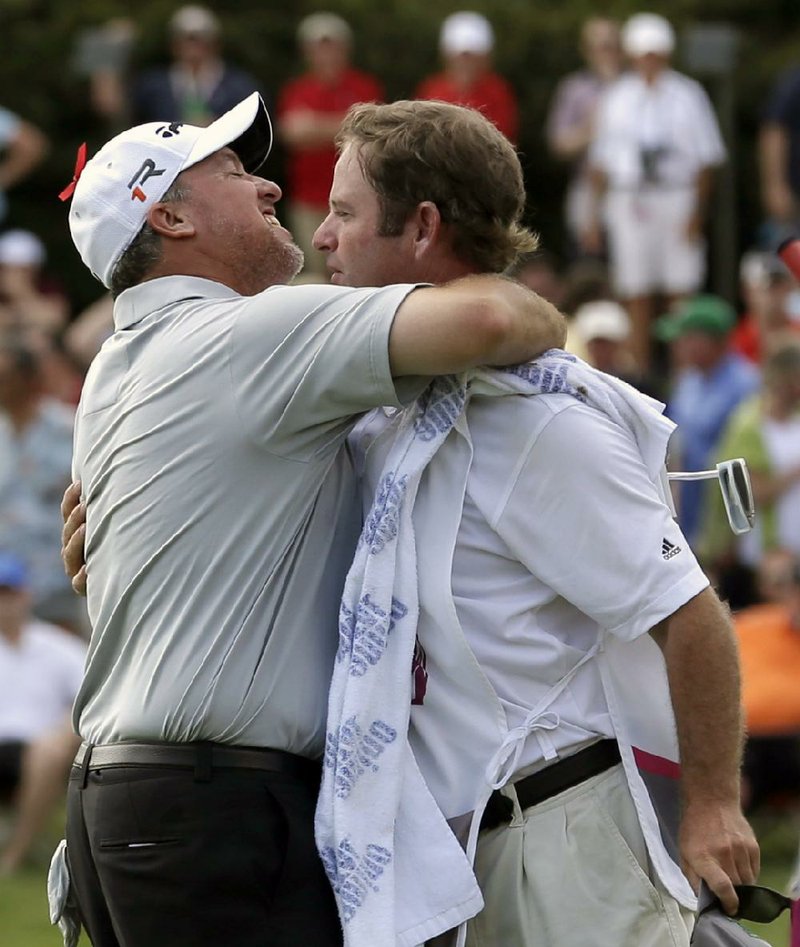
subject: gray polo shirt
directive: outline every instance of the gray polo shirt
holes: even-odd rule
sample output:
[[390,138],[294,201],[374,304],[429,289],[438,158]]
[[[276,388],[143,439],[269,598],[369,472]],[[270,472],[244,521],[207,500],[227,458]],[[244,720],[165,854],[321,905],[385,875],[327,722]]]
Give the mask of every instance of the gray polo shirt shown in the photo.
[[96,744],[132,739],[178,741],[209,740],[282,749],[317,757],[323,749],[328,684],[336,647],[339,598],[360,527],[360,504],[345,438],[362,411],[381,404],[406,404],[420,392],[425,379],[391,380],[387,339],[395,312],[413,285],[359,290],[325,286],[274,287],[254,297],[242,297],[219,283],[197,278],[171,277],[148,282],[122,293],[114,307],[115,332],[91,364],[76,420],[74,474],[82,479],[87,508],[88,605],[93,627],[85,677],[76,701],[74,719],[80,736]]

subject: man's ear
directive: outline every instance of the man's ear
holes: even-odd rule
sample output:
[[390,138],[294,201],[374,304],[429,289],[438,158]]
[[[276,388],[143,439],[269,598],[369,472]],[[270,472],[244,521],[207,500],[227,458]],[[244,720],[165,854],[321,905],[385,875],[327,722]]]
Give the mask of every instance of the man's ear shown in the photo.
[[440,212],[436,204],[429,201],[425,201],[418,204],[412,216],[412,221],[414,228],[414,245],[416,256],[421,256],[437,246],[442,237],[442,230],[443,224]]
[[148,212],[147,221],[153,231],[163,237],[179,239],[195,235],[195,227],[188,212],[187,206],[181,202],[156,202]]

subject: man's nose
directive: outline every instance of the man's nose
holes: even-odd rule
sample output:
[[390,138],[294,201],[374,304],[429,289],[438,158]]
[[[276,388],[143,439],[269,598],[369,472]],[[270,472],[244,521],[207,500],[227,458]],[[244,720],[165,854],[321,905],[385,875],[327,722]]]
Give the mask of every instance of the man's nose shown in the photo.
[[282,190],[275,182],[265,179],[257,177],[257,185],[260,196],[266,197],[275,202],[281,199],[282,195]]
[[330,251],[332,248],[332,239],[328,225],[330,219],[330,215],[323,220],[312,236],[312,246],[319,251]]

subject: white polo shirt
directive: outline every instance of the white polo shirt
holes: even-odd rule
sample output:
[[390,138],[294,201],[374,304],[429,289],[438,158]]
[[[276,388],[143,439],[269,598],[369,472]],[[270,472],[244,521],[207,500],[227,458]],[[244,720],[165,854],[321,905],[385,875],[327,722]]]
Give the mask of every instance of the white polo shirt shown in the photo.
[[19,641],[13,643],[0,633],[0,741],[16,741],[28,743],[61,725],[66,720],[81,682],[86,654],[86,644],[76,636],[48,623],[34,620],[26,624]]
[[339,597],[361,525],[359,502],[345,439],[358,414],[376,405],[408,403],[421,391],[425,380],[407,379],[396,388],[389,371],[388,336],[395,312],[412,285],[356,290],[327,286],[273,287],[254,297],[242,297],[218,282],[169,276],[124,291],[114,306],[115,332],[93,362],[85,384],[76,422],[74,474],[82,480],[87,509],[88,604],[93,630],[85,676],[73,714],[80,736],[94,743],[134,740],[177,741],[209,740],[242,745],[267,746],[316,757],[323,749],[328,685],[336,646]]
[[[474,399],[468,413],[474,451],[453,562],[453,598],[465,637],[503,705],[510,729],[521,725],[532,708],[595,645],[601,628],[627,641],[648,631],[709,584],[667,507],[660,499],[632,439],[606,416],[566,395]],[[597,665],[591,661],[584,665],[549,709],[559,720],[545,738],[561,756],[601,736],[615,736]],[[517,764],[521,773],[543,763],[540,739],[532,735]]]
[[[489,759],[496,750],[494,720],[477,721],[470,703],[482,700],[476,693],[459,694],[461,687],[481,687],[464,669],[456,652],[436,655],[430,645],[443,631],[440,622],[453,608],[462,634],[502,709],[504,731],[520,727],[553,687],[591,651],[605,631],[624,641],[640,637],[709,585],[707,580],[651,478],[631,437],[602,413],[566,394],[472,398],[467,413],[472,452],[459,521],[455,529],[436,505],[448,491],[458,492],[449,460],[465,448],[454,431],[431,462],[422,479],[414,508],[420,588],[419,640],[427,650],[427,689],[423,702],[411,710],[410,738],[420,770],[448,819],[472,810]],[[598,664],[589,659],[548,707],[544,727],[529,734],[514,767],[512,780],[545,765],[545,750],[565,757],[603,736],[615,736]],[[379,479],[394,430],[378,412],[360,425],[354,438],[364,455],[367,496]],[[433,551],[426,530],[445,537]],[[476,774],[472,783],[453,776],[465,771]],[[441,598],[451,597],[451,607],[441,607]]]
[[602,169],[608,176],[610,189],[632,189],[642,185],[644,169],[642,152],[647,149],[660,151],[657,161],[657,182],[654,186],[667,189],[691,187],[702,168],[723,163],[726,153],[716,117],[706,92],[698,82],[673,70],[665,70],[651,86],[635,72],[625,73],[610,86],[601,98],[596,119],[595,134],[589,153],[590,164]]

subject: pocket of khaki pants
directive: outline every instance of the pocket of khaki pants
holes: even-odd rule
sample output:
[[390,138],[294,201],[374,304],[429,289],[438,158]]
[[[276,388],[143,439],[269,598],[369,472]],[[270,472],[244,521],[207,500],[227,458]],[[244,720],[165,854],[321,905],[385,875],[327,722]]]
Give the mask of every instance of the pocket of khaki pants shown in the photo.
[[[624,784],[609,785],[601,783],[591,794],[594,808],[598,817],[598,825],[607,837],[609,845],[623,856],[629,866],[632,873],[646,892],[653,904],[659,911],[664,910],[661,897],[649,875],[649,860],[634,804]],[[637,848],[642,852],[638,856],[632,844],[628,839],[631,835],[635,835]]]

